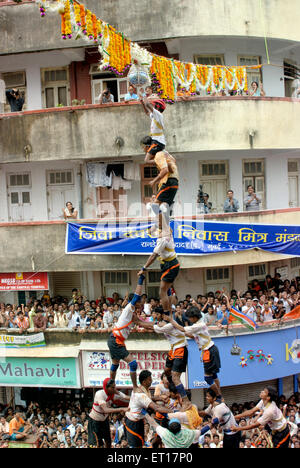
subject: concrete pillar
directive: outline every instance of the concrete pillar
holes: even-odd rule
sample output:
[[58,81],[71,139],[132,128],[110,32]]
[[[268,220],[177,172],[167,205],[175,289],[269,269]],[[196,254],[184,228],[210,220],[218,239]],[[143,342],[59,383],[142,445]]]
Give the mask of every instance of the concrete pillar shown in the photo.
[[275,154],[269,155],[265,158],[265,183],[266,205],[266,209],[273,209],[288,208],[289,206],[288,172],[287,156],[284,154]]

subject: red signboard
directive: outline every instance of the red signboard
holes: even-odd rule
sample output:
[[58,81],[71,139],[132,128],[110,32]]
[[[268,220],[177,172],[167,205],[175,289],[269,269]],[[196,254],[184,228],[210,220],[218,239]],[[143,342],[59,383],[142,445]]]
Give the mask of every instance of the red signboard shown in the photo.
[[48,274],[44,272],[40,272],[36,273],[32,272],[33,273],[0,273],[0,291],[24,291],[45,290],[49,290],[48,279]]

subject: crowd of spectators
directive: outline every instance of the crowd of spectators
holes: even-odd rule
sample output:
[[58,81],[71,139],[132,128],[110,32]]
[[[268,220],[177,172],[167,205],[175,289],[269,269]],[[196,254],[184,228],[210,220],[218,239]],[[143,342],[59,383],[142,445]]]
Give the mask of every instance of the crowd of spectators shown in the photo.
[[[40,300],[31,300],[25,305],[0,304],[0,328],[15,329],[22,333],[29,331],[41,332],[47,329],[67,329],[81,333],[90,331],[97,332],[109,332],[118,319],[124,306],[127,304],[128,296],[121,298],[118,293],[114,293],[112,297],[100,297],[95,300],[89,300],[74,288],[71,299],[60,297],[50,298],[49,292],[45,291]],[[188,293],[184,300],[179,300],[173,289],[173,314],[176,321],[183,326],[190,324],[185,314],[190,305],[196,305],[201,312],[202,318],[208,326],[212,326],[225,329],[228,325],[229,311],[231,307],[237,308],[260,325],[276,320],[278,322],[293,309],[300,304],[300,277],[282,281],[280,274],[276,272],[274,279],[268,274],[264,281],[253,280],[248,286],[248,290],[244,292],[233,290],[229,293],[224,290],[197,295],[194,299]],[[141,320],[156,322],[156,310],[160,305],[159,299],[142,295],[142,306],[139,312]],[[144,330],[137,327],[136,331]]]
[[[5,448],[11,440],[25,442],[29,440],[39,448],[88,448],[88,420],[91,406],[82,399],[75,402],[48,402],[45,407],[38,402],[29,402],[27,407],[16,406],[15,410],[9,406],[0,405],[0,447]],[[300,448],[300,396],[297,392],[288,398],[281,394],[277,403],[288,422],[291,437],[290,448]],[[272,448],[271,438],[266,430],[254,429],[242,432],[242,440],[239,448]],[[124,412],[120,407],[120,412],[110,416],[110,429],[113,448],[127,448],[128,446],[125,435],[124,424]],[[199,448],[222,448],[223,435],[220,427],[215,427],[199,438]],[[233,403],[230,408],[234,415],[238,414],[255,407],[257,402],[251,401],[242,404]],[[145,447],[151,447],[156,437],[149,425],[145,420]],[[251,421],[245,418],[240,421],[240,425],[246,425]],[[207,423],[205,417],[199,429]]]

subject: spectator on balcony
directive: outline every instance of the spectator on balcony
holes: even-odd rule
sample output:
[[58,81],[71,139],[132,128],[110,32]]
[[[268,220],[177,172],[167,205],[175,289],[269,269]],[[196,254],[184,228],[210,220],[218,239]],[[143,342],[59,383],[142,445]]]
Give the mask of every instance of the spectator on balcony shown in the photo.
[[259,84],[256,80],[251,83],[251,87],[249,91],[249,95],[252,97],[257,97],[261,96],[262,97],[266,96],[266,94],[263,88],[263,86],[261,82]]
[[286,311],[284,307],[283,301],[279,299],[274,310],[273,314],[273,318],[277,320],[279,320],[285,315]]
[[12,112],[17,112],[22,111],[22,110],[24,103],[24,99],[25,98],[21,97],[20,91],[16,88],[12,89],[10,89],[6,91],[6,97],[10,105],[11,111]]
[[135,88],[131,85],[130,84],[128,91],[128,92],[125,96],[124,100],[127,102],[130,101],[139,100],[139,98],[135,91]]
[[82,333],[86,331],[90,326],[91,320],[84,309],[82,309],[81,311],[80,309],[80,314],[76,321],[76,329],[80,332]]
[[178,83],[176,95],[176,99],[177,101],[184,100],[184,101],[189,99],[191,96],[191,94],[183,87],[179,84]]
[[64,311],[61,305],[58,308],[58,311],[54,311],[54,324],[56,328],[67,328],[68,324],[67,314]]
[[55,322],[54,321],[54,316],[52,315],[48,315],[48,319],[47,328],[56,328]]
[[102,92],[99,97],[99,103],[102,104],[114,103],[114,97],[111,93],[110,89],[108,88]]
[[270,301],[266,301],[264,306],[263,313],[264,322],[272,321],[273,319],[273,311],[271,306],[271,302]]
[[4,113],[4,106],[6,102],[5,84],[5,82],[1,73],[0,74],[0,114],[3,113]]
[[202,199],[198,197],[197,201],[198,207],[199,212],[202,213],[201,212],[206,214],[211,212],[212,207],[212,203],[208,201],[209,197],[209,194],[205,193],[203,193],[202,197],[203,197]]
[[207,326],[217,325],[217,314],[215,311],[213,306],[211,305],[207,307],[207,313],[205,314],[203,319]]
[[79,307],[75,308],[75,305],[71,305],[69,308],[69,312],[67,315],[68,323],[68,327],[69,329],[73,329],[76,328],[77,320],[78,317],[80,317],[79,311]]
[[157,94],[153,92],[153,90],[151,86],[147,86],[145,89],[145,94],[147,99],[153,99],[158,97],[158,95]]
[[4,309],[1,309],[0,314],[0,328],[7,328],[8,326],[9,319],[8,318],[7,314],[6,314]]
[[26,317],[25,317],[23,312],[21,311],[20,311],[17,313],[16,324],[20,334],[23,333],[28,330],[29,326],[29,319]]
[[17,328],[15,312],[11,310],[11,311],[8,312],[8,328]]
[[74,208],[72,203],[71,202],[67,202],[66,204],[66,208],[63,211],[63,215],[65,220],[70,220],[79,218],[78,217],[78,211]]
[[106,312],[104,313],[103,318],[103,327],[107,329],[111,327],[113,325],[114,319],[115,317],[119,318],[115,314],[112,306],[109,306]]
[[248,194],[246,198],[244,199],[245,209],[247,211],[259,211],[260,207],[258,206],[261,204],[261,200],[256,194],[252,185],[249,185],[247,188]]
[[227,191],[227,198],[225,199],[224,206],[224,213],[238,212],[239,210],[239,204],[238,200],[233,197],[234,193],[231,189]]
[[43,332],[47,328],[47,324],[48,322],[47,317],[43,315],[43,311],[41,307],[39,306],[37,309],[36,315],[33,320],[34,324],[34,331],[37,332]]

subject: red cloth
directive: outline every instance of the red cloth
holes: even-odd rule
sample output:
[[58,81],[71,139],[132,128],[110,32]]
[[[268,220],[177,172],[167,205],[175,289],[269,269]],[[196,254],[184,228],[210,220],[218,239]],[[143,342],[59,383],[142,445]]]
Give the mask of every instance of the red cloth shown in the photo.
[[112,402],[114,398],[114,394],[110,395],[108,394],[107,389],[107,383],[111,380],[110,378],[106,378],[103,382],[103,389],[105,392],[107,396],[108,397],[106,401],[107,401],[107,402],[111,400]]

